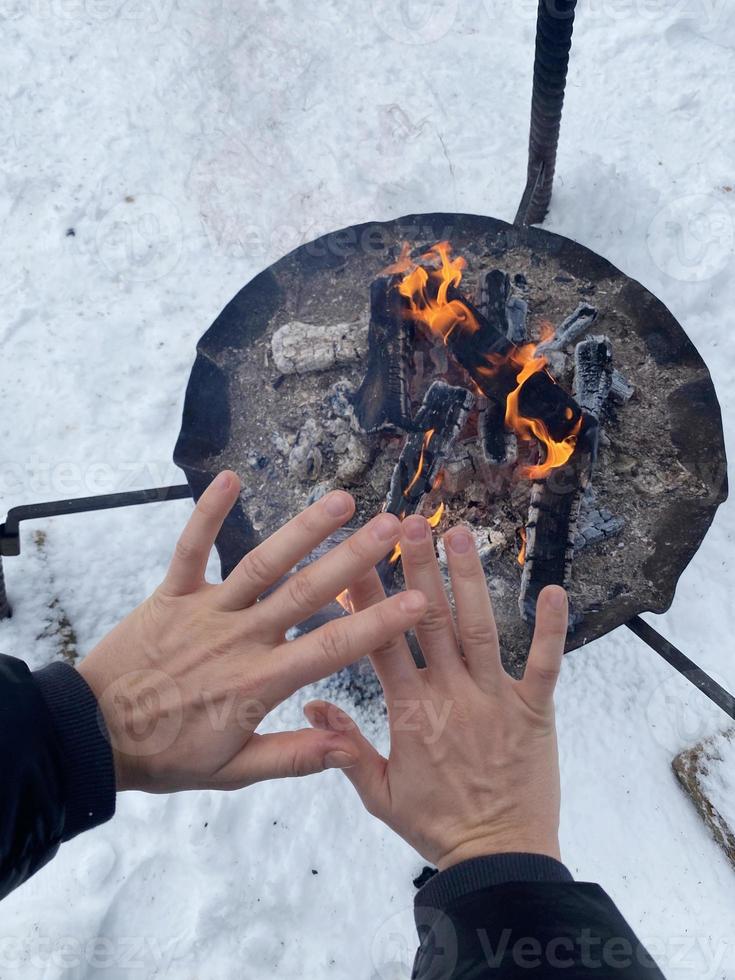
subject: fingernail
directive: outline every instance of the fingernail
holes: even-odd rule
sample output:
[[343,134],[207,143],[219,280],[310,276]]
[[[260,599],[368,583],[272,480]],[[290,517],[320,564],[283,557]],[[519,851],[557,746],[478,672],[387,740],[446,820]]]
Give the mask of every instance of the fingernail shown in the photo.
[[399,522],[394,515],[384,514],[374,519],[372,528],[373,534],[381,541],[392,541],[397,538],[400,528]]
[[428,522],[422,517],[416,515],[408,518],[403,522],[402,531],[408,541],[415,542],[420,542],[426,538],[429,530]]
[[471,535],[465,528],[458,528],[451,532],[445,539],[451,551],[457,554],[465,554],[470,550],[473,540]]
[[324,758],[324,762],[325,768],[335,768],[344,769],[355,765],[357,761],[355,757],[344,751],[336,750],[327,753]]
[[228,472],[220,472],[213,482],[213,486],[219,491],[224,492],[230,489],[232,482],[232,475]]
[[409,614],[415,614],[422,611],[426,604],[425,596],[419,591],[413,590],[403,594],[401,598],[401,607],[403,611]]
[[546,599],[550,607],[555,610],[559,611],[563,610],[566,604],[567,600],[566,592],[561,587],[548,587],[547,592]]
[[352,499],[350,495],[343,491],[334,491],[326,496],[324,503],[327,513],[334,518],[345,516],[351,509],[352,503]]
[[325,713],[320,709],[315,709],[311,708],[309,712],[308,717],[310,724],[314,727],[319,729],[328,730],[329,728],[328,722]]

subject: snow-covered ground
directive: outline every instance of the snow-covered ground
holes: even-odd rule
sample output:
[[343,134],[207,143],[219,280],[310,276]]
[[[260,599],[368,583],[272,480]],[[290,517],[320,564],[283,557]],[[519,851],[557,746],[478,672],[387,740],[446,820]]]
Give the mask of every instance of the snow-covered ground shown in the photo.
[[[362,3],[312,0],[1,0],[1,239],[0,506],[180,481],[171,457],[196,339],[249,277],[299,243],[351,223],[421,211],[468,211],[512,218],[524,181],[535,0],[374,0]],[[303,781],[262,785],[234,795],[122,796],[114,821],[63,847],[59,858],[3,903],[0,918],[0,978],[84,978],[399,978],[414,946],[409,909],[422,860],[366,814],[339,773]],[[550,227],[597,250],[662,298],[684,325],[710,367],[720,396],[731,459],[735,394],[735,133],[735,10],[723,0],[583,0],[579,9]],[[567,658],[558,697],[564,788],[562,853],[576,875],[603,883],[672,978],[735,978],[734,874],[675,781],[669,765],[676,752],[724,726],[724,716],[628,632],[622,630]],[[59,654],[53,626],[65,612],[83,652],[156,584],[190,505],[183,502],[42,523],[43,543],[24,531],[24,555],[4,563],[16,616],[0,626],[0,649],[36,666]],[[735,688],[731,619],[735,503],[727,503],[681,583],[672,610],[655,625],[730,689]],[[305,693],[278,711],[277,723],[298,724]]]

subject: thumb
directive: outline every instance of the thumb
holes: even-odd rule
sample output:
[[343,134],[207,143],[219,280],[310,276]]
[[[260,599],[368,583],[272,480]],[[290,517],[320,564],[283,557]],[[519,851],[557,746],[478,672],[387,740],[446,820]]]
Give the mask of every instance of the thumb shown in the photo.
[[234,789],[271,779],[311,775],[332,768],[344,768],[355,764],[357,760],[349,739],[327,732],[302,729],[296,731],[253,735],[242,750],[228,764],[218,771],[214,781],[216,788]]
[[324,701],[312,701],[305,706],[304,712],[311,725],[320,730],[339,734],[341,740],[349,745],[348,753],[356,758],[355,764],[344,770],[345,775],[352,783],[366,808],[374,816],[384,819],[388,811],[390,799],[387,780],[387,768],[388,762],[372,745],[362,733],[352,718],[334,704]]

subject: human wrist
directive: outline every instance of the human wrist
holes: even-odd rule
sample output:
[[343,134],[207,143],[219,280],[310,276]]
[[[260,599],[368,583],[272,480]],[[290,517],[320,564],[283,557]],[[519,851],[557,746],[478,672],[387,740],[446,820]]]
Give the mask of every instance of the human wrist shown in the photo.
[[461,840],[449,848],[435,861],[439,872],[444,871],[462,862],[481,857],[512,853],[535,854],[561,861],[561,856],[558,836],[552,832],[545,833],[501,836],[497,835],[482,835]]

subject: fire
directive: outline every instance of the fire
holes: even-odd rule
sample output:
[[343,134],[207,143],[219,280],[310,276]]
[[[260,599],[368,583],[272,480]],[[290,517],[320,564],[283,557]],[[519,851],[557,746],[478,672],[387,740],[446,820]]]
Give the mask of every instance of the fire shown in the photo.
[[428,261],[438,259],[440,267],[427,270],[424,266],[412,264],[405,253],[392,269],[405,276],[398,286],[398,292],[408,300],[408,312],[411,318],[423,324],[433,333],[441,336],[445,343],[450,335],[457,327],[474,332],[478,329],[478,325],[468,308],[459,300],[448,300],[449,287],[459,287],[466,264],[462,257],[451,259],[451,245],[447,242],[440,242],[432,247],[421,259]]
[[408,486],[404,489],[403,493],[405,497],[409,496],[411,490],[418,480],[423,470],[426,451],[435,433],[435,429],[430,429],[425,432],[420,455],[416,471]]
[[522,566],[525,564],[527,544],[527,536],[525,527],[521,527],[519,531],[521,539],[521,547],[517,557],[518,564]]
[[336,600],[342,607],[345,611],[351,614],[355,611],[350,597],[349,590],[346,589],[337,596],[336,595]]
[[[445,241],[435,244],[420,260],[424,262],[433,262],[435,266],[428,268],[411,260],[409,247],[405,244],[398,261],[384,272],[404,276],[397,287],[400,294],[408,300],[407,315],[446,343],[453,332],[458,329],[475,332],[480,328],[471,310],[460,300],[448,298],[450,288],[459,286],[467,262],[460,256],[453,258],[451,245]],[[505,418],[506,426],[522,440],[537,440],[542,449],[542,462],[523,469],[522,475],[530,479],[543,479],[554,469],[565,464],[574,451],[581,426],[581,420],[562,441],[554,440],[542,419],[523,416],[518,408],[521,389],[532,375],[544,371],[554,381],[547,369],[548,360],[542,356],[535,357],[537,344],[531,343],[515,348],[506,358],[490,352],[486,357],[486,364],[476,366],[478,376],[491,376],[511,362],[515,372],[516,386],[507,396]],[[417,472],[404,492],[407,496],[420,475],[429,438],[425,437]],[[544,320],[541,324],[541,341],[548,339],[555,331],[550,323]],[[481,392],[477,382],[472,379],[473,388]]]
[[[513,357],[514,362],[523,364],[517,378],[517,387],[507,395],[505,419],[506,424],[519,438],[527,440],[536,439],[544,450],[544,461],[536,465],[523,468],[522,474],[531,480],[543,479],[554,469],[565,464],[573,454],[582,423],[580,418],[571,433],[561,441],[554,440],[543,420],[523,416],[519,409],[519,401],[521,390],[528,379],[533,375],[546,369],[548,363],[545,357],[535,357],[536,344],[528,344],[518,349],[518,355]],[[553,377],[546,371],[553,382]]]
[[[444,502],[442,501],[432,515],[426,519],[432,529],[435,529],[440,523],[445,513],[446,509]],[[397,544],[394,549],[390,557],[389,562],[393,565],[401,556],[401,551],[400,544]]]

